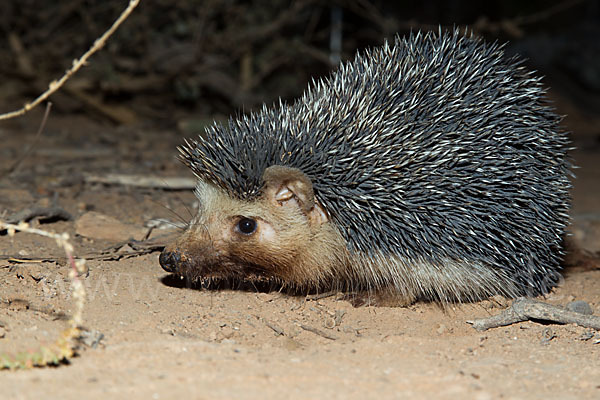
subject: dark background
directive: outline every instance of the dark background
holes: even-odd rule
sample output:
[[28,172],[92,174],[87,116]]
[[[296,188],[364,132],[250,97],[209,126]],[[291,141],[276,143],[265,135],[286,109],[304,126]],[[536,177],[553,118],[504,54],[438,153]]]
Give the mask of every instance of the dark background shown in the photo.
[[[507,53],[518,53],[527,59],[527,65],[542,74],[560,113],[572,116],[566,123],[586,145],[598,144],[597,119],[600,115],[600,4],[597,0],[553,1],[366,1],[263,0],[245,1],[217,0],[156,0],[143,1],[102,50],[93,56],[89,65],[73,77],[60,92],[52,96],[55,114],[84,114],[106,125],[147,124],[195,131],[210,120],[248,111],[281,98],[288,100],[299,96],[313,77],[326,76],[342,60],[351,59],[357,50],[381,44],[384,40],[416,30],[468,28],[490,41],[508,42]],[[42,92],[50,81],[59,77],[112,23],[126,6],[128,1],[78,0],[51,2],[36,0],[4,0],[0,20],[0,112],[12,111]],[[342,45],[339,52],[332,38]]]

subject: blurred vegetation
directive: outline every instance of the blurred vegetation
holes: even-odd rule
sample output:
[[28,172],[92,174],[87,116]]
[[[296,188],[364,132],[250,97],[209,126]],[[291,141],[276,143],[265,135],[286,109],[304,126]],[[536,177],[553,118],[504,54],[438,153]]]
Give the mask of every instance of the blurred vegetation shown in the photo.
[[[252,109],[280,98],[287,100],[300,95],[311,78],[327,75],[339,60],[351,58],[357,48],[376,45],[398,33],[402,34],[411,30],[468,25],[478,33],[502,40],[510,39],[541,28],[554,29],[577,20],[587,10],[585,0],[561,1],[495,1],[489,2],[437,0],[388,2],[363,0],[256,0],[246,1],[224,0],[144,0],[101,52],[54,97],[55,112],[89,112],[118,124],[147,119],[169,123],[186,114],[220,116]],[[126,6],[127,0],[64,0],[56,3],[37,0],[4,0],[0,17],[0,112],[11,110],[40,93],[99,37]],[[334,41],[337,36],[341,45],[339,51],[335,50]],[[126,107],[128,112],[113,112],[115,107]]]

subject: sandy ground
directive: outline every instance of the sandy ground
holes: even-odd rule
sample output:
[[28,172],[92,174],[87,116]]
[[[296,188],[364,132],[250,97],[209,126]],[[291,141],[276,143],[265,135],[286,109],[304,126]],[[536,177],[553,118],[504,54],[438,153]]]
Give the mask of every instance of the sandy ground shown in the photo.
[[[315,300],[276,292],[267,293],[253,290],[198,290],[172,279],[159,267],[157,251],[143,255],[115,260],[88,260],[89,274],[84,280],[89,294],[84,316],[86,328],[104,335],[96,347],[83,346],[68,366],[16,371],[0,371],[0,398],[109,398],[148,399],[188,398],[209,399],[307,398],[514,399],[600,399],[600,332],[572,325],[525,322],[484,332],[475,331],[466,321],[500,312],[504,301],[451,306],[444,310],[439,305],[419,303],[407,308],[356,307],[335,296]],[[175,147],[182,139],[179,133],[154,130],[150,127],[119,129],[98,125],[77,117],[54,117],[35,148],[12,177],[0,180],[0,210],[5,216],[34,205],[58,205],[72,214],[73,220],[33,224],[47,230],[71,234],[78,254],[98,253],[141,231],[148,220],[161,218],[177,221],[171,210],[188,220],[195,201],[191,192],[144,189],[86,183],[85,176],[113,173],[190,176],[188,171],[174,160]],[[71,311],[66,264],[42,260],[63,255],[51,240],[19,232],[14,237],[0,236],[0,254],[32,261],[26,262],[0,261],[0,353],[33,348],[39,343],[49,343],[62,330]],[[573,154],[580,167],[574,193],[574,237],[580,247],[600,251],[600,150],[597,144],[583,147]],[[600,264],[592,258],[566,269],[564,282],[547,297],[547,302],[563,305],[573,300],[584,300],[600,316]],[[39,113],[32,113],[29,117],[0,125],[0,170],[5,171],[22,152],[25,134],[29,140],[37,128]],[[104,237],[97,231],[83,236],[82,217],[91,211],[112,217],[132,229]]]

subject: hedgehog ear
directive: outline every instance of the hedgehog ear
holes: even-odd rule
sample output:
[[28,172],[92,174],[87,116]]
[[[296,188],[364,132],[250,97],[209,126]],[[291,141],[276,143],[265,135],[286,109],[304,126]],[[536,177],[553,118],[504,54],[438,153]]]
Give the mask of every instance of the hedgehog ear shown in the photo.
[[266,169],[263,175],[264,189],[265,197],[275,204],[280,205],[290,201],[296,201],[303,212],[306,213],[314,206],[314,195],[312,183],[308,177],[298,169],[275,165]]
[[268,201],[277,206],[288,206],[295,205],[313,222],[322,223],[328,221],[328,216],[320,205],[315,199],[312,182],[304,173],[297,169],[283,166],[276,165],[267,168],[263,175],[264,188],[263,192]]

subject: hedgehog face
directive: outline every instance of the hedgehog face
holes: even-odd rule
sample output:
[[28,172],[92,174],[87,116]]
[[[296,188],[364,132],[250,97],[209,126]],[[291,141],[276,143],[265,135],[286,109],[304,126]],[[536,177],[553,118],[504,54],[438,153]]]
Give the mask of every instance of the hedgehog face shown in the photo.
[[[263,176],[264,184],[262,194],[258,199],[250,201],[233,198],[213,184],[200,180],[196,190],[201,206],[198,214],[184,234],[172,245],[166,247],[160,257],[161,266],[167,271],[183,276],[193,281],[204,281],[212,279],[274,280],[298,286],[314,286],[340,268],[339,254],[345,254],[345,245],[326,212],[315,200],[311,182],[301,171],[287,167],[273,166],[266,170]],[[314,254],[320,254],[320,260],[315,260]],[[327,254],[335,254],[334,259]]]

